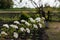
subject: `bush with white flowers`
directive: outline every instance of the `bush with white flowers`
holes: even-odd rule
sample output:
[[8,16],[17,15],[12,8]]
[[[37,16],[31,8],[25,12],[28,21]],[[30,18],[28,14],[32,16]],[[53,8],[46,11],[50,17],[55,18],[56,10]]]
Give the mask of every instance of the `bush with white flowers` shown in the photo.
[[1,30],[0,36],[1,35],[2,37],[2,34],[6,35],[7,37],[7,35],[11,38],[18,38],[19,37],[19,33],[21,35],[20,33],[26,33],[30,34],[31,33],[31,29],[32,30],[38,29],[37,30],[45,27],[44,22],[45,18],[43,16],[42,18],[38,17],[34,19],[32,18],[28,18],[27,21],[23,19],[22,20],[21,19],[19,23],[19,21],[14,21],[13,24],[5,24],[1,25],[4,27],[1,27],[0,31]]

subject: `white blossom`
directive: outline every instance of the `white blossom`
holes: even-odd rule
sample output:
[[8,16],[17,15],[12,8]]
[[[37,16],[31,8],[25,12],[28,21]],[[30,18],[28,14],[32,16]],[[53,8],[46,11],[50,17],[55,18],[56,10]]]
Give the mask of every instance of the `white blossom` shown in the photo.
[[35,23],[35,20],[33,18],[29,18],[29,20],[33,23]]
[[8,35],[5,31],[1,31],[1,34]]
[[42,21],[41,20],[40,16],[39,18],[38,16],[35,20],[38,22]]
[[3,24],[3,27],[9,28],[9,25],[7,24]]
[[38,29],[38,26],[35,24],[33,24],[33,27],[37,29]]
[[26,30],[22,27],[21,26],[20,31],[24,32],[22,31],[24,31]]
[[26,28],[27,33],[30,33],[30,29],[28,28]]
[[42,17],[43,20],[46,20],[44,19],[46,18]]
[[27,22],[25,20],[21,20],[21,22]]
[[42,24],[40,23],[39,22],[39,27],[42,28]]
[[14,32],[14,35],[12,35],[16,38],[18,38],[18,33]]
[[20,22],[18,21],[13,21],[15,22],[13,23],[20,24]]
[[32,25],[30,23],[26,22],[24,23],[28,26]]
[[11,24],[10,27],[18,29],[18,26],[16,25]]

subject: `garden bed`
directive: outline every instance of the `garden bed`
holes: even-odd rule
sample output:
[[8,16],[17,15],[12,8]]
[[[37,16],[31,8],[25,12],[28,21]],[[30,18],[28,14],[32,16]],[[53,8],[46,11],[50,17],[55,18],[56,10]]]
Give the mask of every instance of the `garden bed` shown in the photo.
[[19,32],[19,37],[17,39],[13,38],[9,38],[9,36],[1,38],[0,39],[3,40],[13,40],[11,39],[16,40],[48,40],[48,37],[45,31],[45,29],[41,29],[37,30],[31,30],[31,33],[28,34],[27,32],[23,33],[24,32],[20,33]]

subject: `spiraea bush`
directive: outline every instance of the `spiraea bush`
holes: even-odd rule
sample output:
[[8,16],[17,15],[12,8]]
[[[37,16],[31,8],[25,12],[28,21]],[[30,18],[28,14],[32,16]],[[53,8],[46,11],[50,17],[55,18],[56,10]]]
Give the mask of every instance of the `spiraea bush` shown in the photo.
[[[30,15],[26,16],[27,14],[23,14],[25,15],[21,15],[24,17],[22,18],[18,21],[18,20],[13,21],[13,23],[9,24],[7,23],[2,25],[2,27],[0,27],[0,39],[3,40],[47,40],[46,33],[45,32],[45,28],[44,30],[45,26],[44,22],[45,18],[43,17],[39,17],[39,15],[38,14],[34,16],[33,15],[29,16]],[[26,20],[25,18],[26,17]],[[34,17],[35,17],[35,18],[34,19]]]

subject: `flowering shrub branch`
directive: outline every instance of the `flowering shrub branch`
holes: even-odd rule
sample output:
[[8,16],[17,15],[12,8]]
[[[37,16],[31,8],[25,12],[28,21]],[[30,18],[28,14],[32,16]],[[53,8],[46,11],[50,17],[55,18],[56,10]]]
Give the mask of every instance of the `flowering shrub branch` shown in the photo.
[[26,33],[30,34],[31,32],[31,30],[37,30],[41,28],[44,28],[45,26],[44,22],[45,18],[43,16],[42,18],[38,17],[34,19],[32,18],[28,18],[27,20],[29,21],[24,20],[20,20],[21,22],[21,23],[18,21],[14,21],[13,23],[15,24],[3,24],[0,30],[1,30],[0,36],[1,34],[0,38],[1,37],[3,36],[1,35],[6,35],[2,37],[7,37],[5,36],[9,35],[10,38],[18,38],[19,37],[19,33]]

